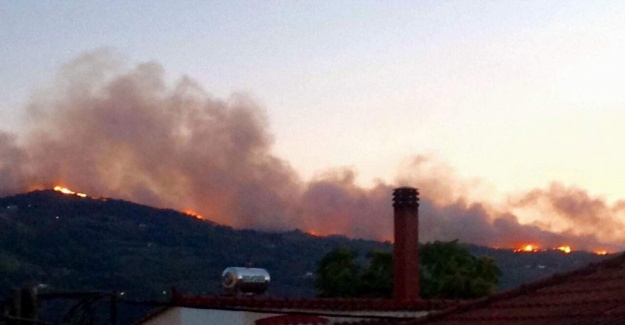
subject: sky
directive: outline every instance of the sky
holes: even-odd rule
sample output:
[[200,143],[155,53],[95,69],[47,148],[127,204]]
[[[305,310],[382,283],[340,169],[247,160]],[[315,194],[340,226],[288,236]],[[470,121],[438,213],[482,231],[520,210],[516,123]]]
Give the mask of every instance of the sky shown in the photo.
[[[427,170],[461,186],[463,199],[513,211],[517,203],[530,194],[580,190],[592,200],[605,202],[607,217],[625,223],[619,203],[625,196],[625,156],[620,149],[625,147],[625,109],[621,86],[625,81],[625,4],[607,1],[331,1],[323,2],[279,1],[3,1],[0,6],[0,130],[17,136],[17,143],[25,143],[34,122],[29,106],[50,94],[66,67],[86,53],[110,51],[120,65],[131,67],[154,61],[162,67],[164,81],[171,86],[188,76],[214,98],[226,100],[243,95],[263,112],[272,155],[291,167],[302,181],[313,181],[343,167],[351,170],[356,185],[365,188],[396,183],[409,173],[415,158],[425,156],[438,167]],[[520,221],[540,226],[551,223],[543,215],[518,212]],[[416,179],[428,178],[421,173]]]

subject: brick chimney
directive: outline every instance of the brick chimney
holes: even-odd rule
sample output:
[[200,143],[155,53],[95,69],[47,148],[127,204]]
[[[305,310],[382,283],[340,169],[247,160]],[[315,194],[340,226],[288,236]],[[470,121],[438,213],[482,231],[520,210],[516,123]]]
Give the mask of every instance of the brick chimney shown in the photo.
[[394,299],[397,301],[409,301],[419,299],[419,270],[418,247],[418,209],[419,205],[418,192],[417,188],[405,187],[395,188],[393,192],[394,224]]

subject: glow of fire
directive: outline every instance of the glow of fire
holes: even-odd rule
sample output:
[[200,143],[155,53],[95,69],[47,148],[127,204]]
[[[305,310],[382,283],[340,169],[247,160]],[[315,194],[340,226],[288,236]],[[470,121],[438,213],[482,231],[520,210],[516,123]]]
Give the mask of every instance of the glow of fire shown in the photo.
[[60,186],[56,186],[55,185],[54,190],[60,192],[64,194],[73,194],[76,193],[66,188]]
[[84,193],[78,193],[71,190],[67,188],[60,186],[56,186],[52,189],[54,189],[54,191],[60,192],[64,194],[71,195],[75,195],[84,198],[85,198],[88,196]]
[[[521,253],[532,253],[539,252],[538,246],[531,244],[526,244],[517,249],[514,250],[514,252]],[[55,186],[53,189],[58,192],[69,195],[75,195],[83,198],[87,198],[87,194],[83,193],[78,193],[71,190],[65,187],[59,186]],[[182,212],[192,217],[199,219],[203,219],[203,216],[194,211],[190,209],[186,209]],[[560,246],[554,249],[560,251],[566,254],[570,253],[572,250],[570,246],[566,245],[564,246]],[[609,253],[605,250],[595,250],[593,253],[597,255],[606,255]],[[307,233],[313,236],[318,236],[321,234],[315,230],[308,230]]]
[[521,252],[530,253],[537,252],[539,251],[537,246],[532,244],[527,244],[518,249],[514,250],[514,252]]
[[185,209],[184,211],[183,209],[183,213],[189,216],[193,217],[197,219],[204,219],[202,215],[199,214],[193,210],[189,209]]
[[556,249],[566,254],[570,253],[572,251],[570,246],[559,246],[561,247],[557,247]]
[[320,233],[318,231],[314,230],[307,230],[306,233],[310,234],[308,235],[319,237],[320,235]]

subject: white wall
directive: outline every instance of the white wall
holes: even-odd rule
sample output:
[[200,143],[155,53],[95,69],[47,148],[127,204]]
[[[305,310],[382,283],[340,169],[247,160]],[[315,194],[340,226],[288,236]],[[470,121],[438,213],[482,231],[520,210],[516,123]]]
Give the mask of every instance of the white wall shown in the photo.
[[160,313],[153,318],[141,323],[143,325],[182,325],[181,320],[181,308],[170,308],[161,313]]
[[[202,309],[174,307],[141,324],[144,325],[210,325],[214,324],[219,325],[223,324],[232,325],[255,325],[255,320],[276,316],[284,314],[279,313],[264,313],[249,311],[239,311],[211,309]],[[372,312],[348,312],[353,317],[346,317],[344,313],[337,313],[333,315],[322,316],[329,319],[331,324],[337,322],[353,322],[370,318]],[[416,318],[428,314],[425,312],[414,312],[410,313],[402,312],[386,312],[376,316],[407,317],[411,317]]]
[[209,325],[213,324],[254,325],[255,321],[262,318],[270,317],[279,315],[280,314],[262,313],[258,313],[247,311],[236,311],[207,309],[199,309],[183,308],[181,315],[182,323],[179,325]]

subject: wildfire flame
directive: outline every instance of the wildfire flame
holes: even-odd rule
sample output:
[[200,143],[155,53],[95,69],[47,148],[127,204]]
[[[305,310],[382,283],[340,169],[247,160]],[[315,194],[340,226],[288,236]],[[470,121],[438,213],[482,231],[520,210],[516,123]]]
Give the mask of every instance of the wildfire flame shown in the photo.
[[561,247],[557,247],[556,250],[558,250],[566,254],[570,253],[572,251],[570,246],[559,246]]
[[[514,252],[519,253],[534,253],[542,251],[545,251],[545,249],[540,249],[537,245],[533,244],[526,244],[514,250]],[[572,252],[572,250],[571,246],[567,245],[563,245],[552,249],[557,250],[565,254],[568,254]],[[595,254],[599,254],[596,251]]]
[[539,251],[538,246],[531,244],[527,244],[513,251],[516,252],[531,253]]
[[67,195],[74,195],[84,198],[88,197],[87,196],[87,194],[83,193],[78,193],[71,190],[65,187],[60,186],[56,186],[52,189],[54,189],[54,191],[60,192]]
[[182,212],[187,215],[193,217],[197,219],[204,219],[202,215],[198,213],[191,209],[184,209]]
[[[537,253],[535,252],[545,251],[544,249],[540,249],[538,245],[534,244],[525,244],[514,250],[515,253]],[[62,193],[66,195],[74,195],[83,198],[89,197],[87,194],[73,191],[68,188],[58,185],[53,188],[53,190]],[[203,220],[204,218],[202,215],[191,209],[184,209],[182,212],[187,215],[195,218]],[[565,254],[568,254],[572,252],[571,246],[565,245],[553,248]],[[317,230],[313,229],[309,229],[305,232],[313,236],[320,236],[321,232]],[[596,250],[592,252],[597,255],[608,255],[609,252],[605,250]],[[106,201],[106,198],[102,198],[101,200]]]

